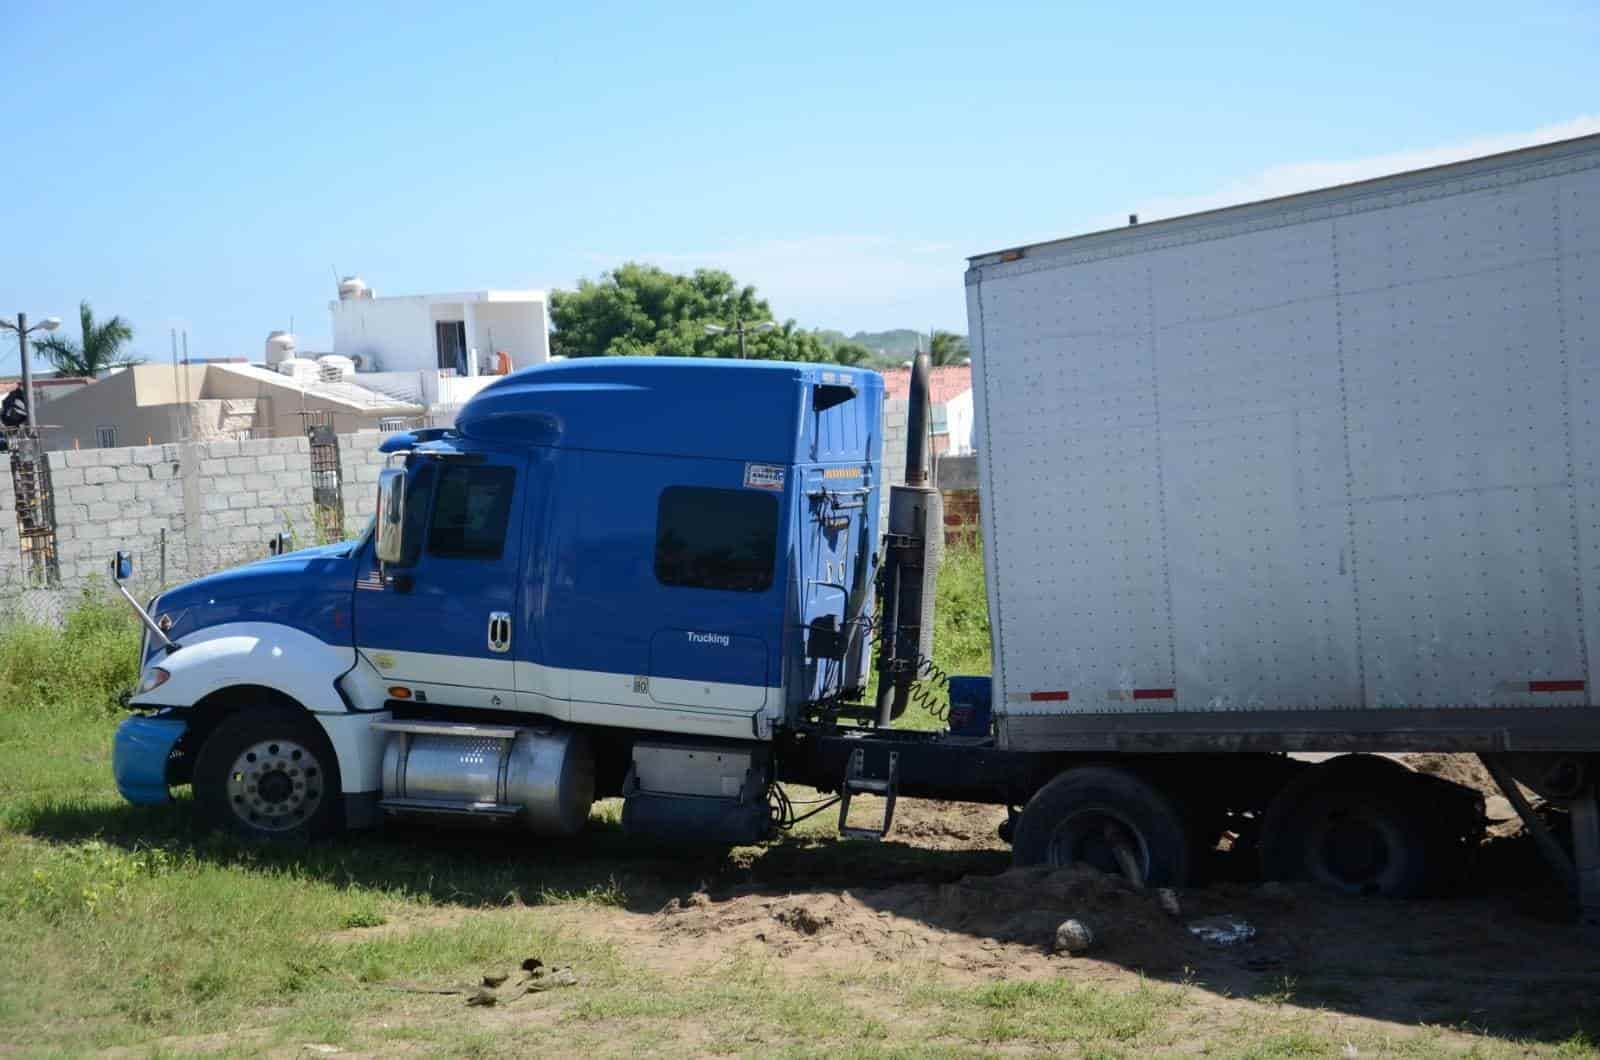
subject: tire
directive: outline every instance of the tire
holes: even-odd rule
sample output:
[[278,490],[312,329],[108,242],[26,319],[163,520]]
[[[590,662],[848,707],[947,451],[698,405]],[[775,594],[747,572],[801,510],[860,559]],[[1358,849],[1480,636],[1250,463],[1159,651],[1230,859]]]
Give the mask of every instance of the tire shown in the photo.
[[1161,792],[1133,773],[1110,766],[1084,766],[1067,770],[1044,786],[1029,800],[1014,825],[1013,862],[1020,866],[1047,865],[1057,867],[1082,862],[1107,872],[1120,874],[1122,870],[1103,834],[1106,825],[1120,829],[1135,853],[1146,886],[1181,886],[1188,880],[1190,863],[1189,832],[1181,815]]
[[295,843],[336,832],[344,821],[339,768],[332,745],[317,721],[301,710],[278,707],[248,708],[221,721],[208,737],[196,758],[192,786],[198,817],[210,827],[256,842]]
[[1301,775],[1283,790],[1268,809],[1261,830],[1262,875],[1269,880],[1308,881],[1343,893],[1401,898],[1421,895],[1429,887],[1431,832],[1422,810],[1421,787],[1415,775],[1395,761],[1368,755],[1349,755],[1322,763]]

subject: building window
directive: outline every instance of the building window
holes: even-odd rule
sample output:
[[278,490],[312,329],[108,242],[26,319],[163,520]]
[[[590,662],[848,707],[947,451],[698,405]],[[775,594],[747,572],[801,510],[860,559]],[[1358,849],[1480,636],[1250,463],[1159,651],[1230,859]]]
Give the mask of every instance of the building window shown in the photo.
[[117,428],[113,426],[97,426],[95,430],[96,434],[96,444],[98,448],[114,448],[118,447]]
[[771,494],[752,491],[690,487],[669,487],[662,492],[659,502],[654,574],[663,585],[709,589],[756,592],[769,589],[773,582],[779,520],[779,500]]
[[465,321],[435,321],[436,337],[437,363],[439,370],[453,371],[460,376],[467,376],[467,346]]
[[440,477],[428,535],[428,553],[446,558],[499,559],[502,554],[515,484],[515,470],[510,467],[446,467]]

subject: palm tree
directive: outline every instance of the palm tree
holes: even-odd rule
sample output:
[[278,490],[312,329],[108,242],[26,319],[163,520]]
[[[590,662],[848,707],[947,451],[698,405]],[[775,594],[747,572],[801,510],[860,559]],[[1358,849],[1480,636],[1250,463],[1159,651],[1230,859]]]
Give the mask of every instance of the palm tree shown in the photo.
[[121,350],[133,337],[133,329],[117,315],[96,324],[90,304],[87,300],[80,302],[81,344],[53,335],[36,342],[36,347],[62,374],[91,377],[109,369],[139,363],[139,358],[122,356]]
[[929,351],[931,364],[935,366],[958,365],[970,356],[967,340],[962,336],[953,332],[936,330],[931,334]]

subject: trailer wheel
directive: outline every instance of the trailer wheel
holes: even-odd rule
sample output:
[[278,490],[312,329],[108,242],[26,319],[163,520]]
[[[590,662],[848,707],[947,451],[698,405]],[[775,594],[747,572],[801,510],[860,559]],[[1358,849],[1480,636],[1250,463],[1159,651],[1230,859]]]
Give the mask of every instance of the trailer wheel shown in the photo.
[[1013,861],[1019,866],[1048,865],[1056,868],[1082,862],[1108,873],[1140,877],[1132,881],[1141,886],[1180,886],[1188,879],[1189,859],[1188,833],[1181,816],[1165,796],[1138,776],[1123,769],[1105,766],[1085,766],[1068,770],[1041,788],[1025,806],[1014,827]]
[[1267,811],[1262,827],[1261,852],[1263,875],[1272,880],[1306,880],[1349,894],[1411,897],[1423,893],[1429,882],[1430,829],[1410,796],[1419,791],[1415,776],[1398,762],[1370,755],[1349,755],[1323,763],[1303,774],[1281,792]]
[[341,785],[336,754],[320,726],[301,710],[274,708],[246,709],[223,720],[210,734],[197,756],[192,783],[197,813],[210,826],[254,841],[294,842],[333,832],[341,818]]

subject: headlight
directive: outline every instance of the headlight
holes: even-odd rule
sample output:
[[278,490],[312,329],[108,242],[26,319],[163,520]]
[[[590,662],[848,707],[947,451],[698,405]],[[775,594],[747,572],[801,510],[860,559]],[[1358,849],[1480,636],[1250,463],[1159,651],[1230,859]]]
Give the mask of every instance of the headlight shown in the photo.
[[153,666],[145,669],[142,675],[137,694],[145,694],[159,687],[167,681],[171,675],[167,670],[158,666]]

